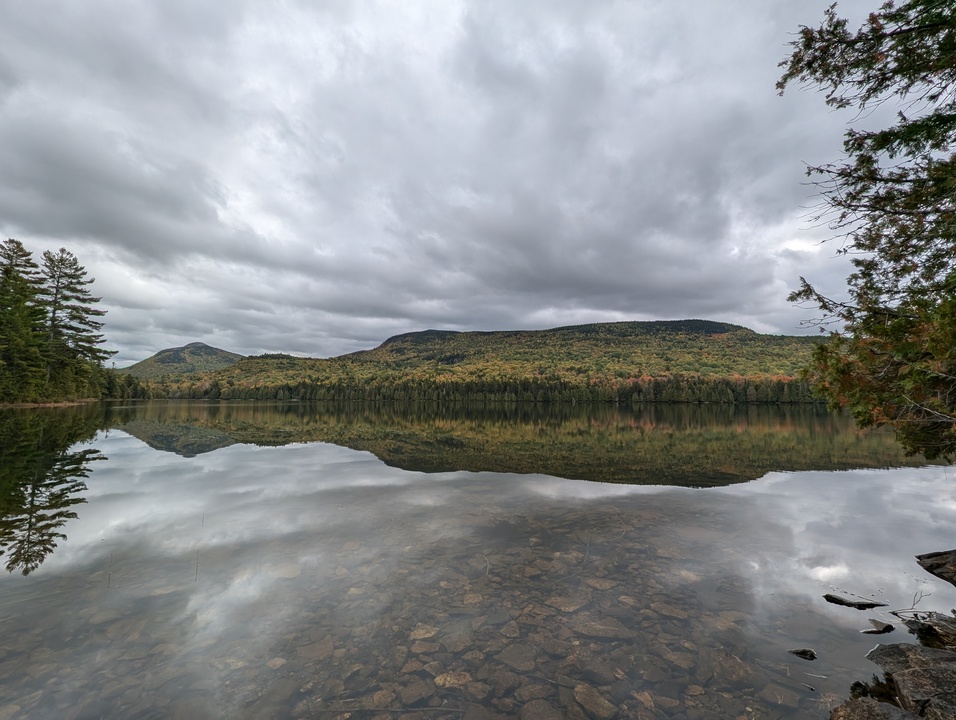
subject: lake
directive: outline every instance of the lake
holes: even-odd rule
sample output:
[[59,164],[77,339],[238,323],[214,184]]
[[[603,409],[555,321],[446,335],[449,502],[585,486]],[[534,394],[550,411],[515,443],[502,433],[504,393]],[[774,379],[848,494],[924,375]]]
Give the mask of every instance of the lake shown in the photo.
[[[0,411],[0,563],[0,720],[63,718],[450,718],[825,718],[856,680],[868,680],[879,669],[863,657],[877,642],[915,641],[888,611],[913,607],[948,613],[956,604],[956,589],[921,570],[913,555],[952,548],[956,521],[956,476],[951,468],[904,458],[888,433],[858,431],[848,419],[813,407],[650,406],[639,408],[544,406],[452,407],[324,406],[254,403],[148,402]],[[826,592],[881,601],[887,606],[864,612],[827,603]],[[863,634],[871,617],[897,625],[889,636]],[[816,650],[810,661],[789,652],[803,647]]]

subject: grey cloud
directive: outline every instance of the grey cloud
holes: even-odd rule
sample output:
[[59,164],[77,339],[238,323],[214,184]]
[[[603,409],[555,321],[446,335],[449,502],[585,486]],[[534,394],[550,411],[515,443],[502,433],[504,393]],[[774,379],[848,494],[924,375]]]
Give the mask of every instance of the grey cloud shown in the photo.
[[97,278],[109,308],[107,336],[128,361],[150,354],[145,351],[202,338],[242,352],[285,349],[320,356],[372,346],[391,334],[428,327],[481,328],[535,327],[593,320],[691,316],[730,320],[772,331],[792,332],[805,314],[784,302],[798,275],[818,276],[839,287],[843,266],[805,248],[828,233],[801,220],[813,192],[801,183],[803,164],[836,158],[846,118],[829,112],[811,92],[775,96],[776,67],[797,24],[817,22],[826,3],[736,0],[681,10],[653,2],[453,2],[400,8],[383,2],[198,5],[182,0],[131,5],[104,1],[50,9],[34,4],[11,8],[0,35],[0,230],[37,249],[69,245]]
[[0,146],[0,158],[7,183],[0,190],[0,212],[14,224],[38,234],[54,237],[90,237],[147,255],[167,254],[172,250],[186,250],[197,240],[191,236],[197,227],[205,228],[206,236],[218,234],[216,205],[222,202],[221,189],[192,162],[184,158],[166,158],[151,148],[137,146],[132,139],[43,118],[19,117],[0,124],[0,130],[7,142]]

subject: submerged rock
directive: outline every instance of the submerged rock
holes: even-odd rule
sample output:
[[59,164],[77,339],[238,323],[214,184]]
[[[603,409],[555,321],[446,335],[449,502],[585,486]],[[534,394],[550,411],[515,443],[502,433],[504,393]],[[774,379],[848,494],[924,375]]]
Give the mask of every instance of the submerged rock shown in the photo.
[[459,671],[455,672],[448,672],[440,674],[434,678],[435,685],[442,688],[458,688],[472,682],[472,676],[466,672]]
[[532,647],[522,644],[516,644],[508,645],[498,656],[498,660],[520,672],[529,672],[535,668],[535,654]]
[[412,630],[409,636],[410,640],[422,640],[432,638],[439,632],[439,628],[422,623],[418,623]]
[[636,638],[636,633],[612,617],[594,617],[583,615],[574,620],[571,624],[572,629],[579,634],[588,637],[600,639],[625,640]]
[[558,709],[545,700],[537,699],[529,702],[521,708],[519,715],[520,720],[561,720],[565,716]]
[[616,716],[618,708],[607,699],[595,687],[582,683],[575,686],[573,692],[574,699],[578,702],[588,715],[595,720],[611,720]]
[[412,707],[421,704],[435,693],[435,685],[415,676],[411,682],[400,690],[400,695],[403,706],[408,707]]
[[808,648],[789,649],[790,653],[799,657],[810,661],[815,660],[817,656],[816,652],[812,649]]
[[577,598],[556,596],[558,597],[552,597],[546,600],[545,604],[555,608],[563,612],[568,613],[576,611],[588,603],[587,598]]

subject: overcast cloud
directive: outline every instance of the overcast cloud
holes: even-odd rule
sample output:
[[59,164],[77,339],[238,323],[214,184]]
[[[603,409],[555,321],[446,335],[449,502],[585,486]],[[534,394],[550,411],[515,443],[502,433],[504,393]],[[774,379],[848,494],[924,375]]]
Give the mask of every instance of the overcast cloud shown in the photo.
[[[165,348],[197,340],[246,354],[275,350],[322,357],[373,347],[392,334],[423,329],[530,329],[599,321],[704,318],[737,322],[763,332],[795,334],[813,313],[785,302],[801,274],[836,294],[847,273],[825,228],[812,227],[806,212],[817,201],[803,174],[805,164],[836,160],[850,114],[828,111],[819,94],[794,87],[781,99],[773,89],[792,34],[800,24],[817,24],[830,0],[630,0],[439,0],[403,3],[356,0],[202,3],[191,0],[6,3],[0,13],[0,234],[22,240],[34,252],[66,246],[89,271],[107,314],[105,331],[119,367]],[[839,6],[855,20],[877,5],[855,0]]]

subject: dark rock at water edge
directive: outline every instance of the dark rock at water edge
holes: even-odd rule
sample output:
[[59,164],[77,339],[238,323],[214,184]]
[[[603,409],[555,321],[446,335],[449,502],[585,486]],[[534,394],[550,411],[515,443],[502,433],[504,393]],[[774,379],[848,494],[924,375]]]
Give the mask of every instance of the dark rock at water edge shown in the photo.
[[935,718],[941,720],[956,718],[956,652],[910,644],[879,645],[867,654],[867,658],[879,665],[885,673],[885,682],[876,687],[861,685],[864,693],[881,691],[895,700],[903,707],[897,707],[887,702],[879,702],[872,697],[859,697],[843,702],[831,715],[831,720],[901,720],[909,718]]
[[867,654],[867,658],[878,665],[887,673],[893,674],[911,669],[944,666],[951,666],[956,669],[956,653],[951,651],[932,648],[906,643],[889,645],[878,645]]
[[903,618],[903,622],[912,633],[916,635],[920,642],[928,647],[945,649],[956,647],[956,617],[944,615],[936,612],[929,612],[925,613],[914,613],[909,617]]
[[953,550],[929,553],[923,554],[916,556],[918,564],[928,572],[956,586],[956,549]]
[[830,720],[909,720],[919,717],[907,711],[887,703],[879,702],[871,698],[856,698],[844,702],[831,713]]
[[902,704],[905,708],[925,718],[956,718],[956,667],[942,667],[916,668],[894,674],[893,678]]
[[[874,684],[853,683],[854,697],[838,706],[831,715],[831,720],[895,720],[918,717],[956,720],[956,647],[956,609],[951,616],[935,612],[906,611],[892,611],[918,639],[921,644],[879,645],[867,654],[867,658],[881,667],[886,678],[881,682],[874,677]],[[956,586],[956,550],[916,555],[917,562],[928,572]],[[828,593],[825,598],[828,602],[860,609],[884,606],[884,603],[857,602]],[[893,631],[893,625],[870,618],[873,629],[861,632],[877,634]]]

